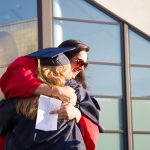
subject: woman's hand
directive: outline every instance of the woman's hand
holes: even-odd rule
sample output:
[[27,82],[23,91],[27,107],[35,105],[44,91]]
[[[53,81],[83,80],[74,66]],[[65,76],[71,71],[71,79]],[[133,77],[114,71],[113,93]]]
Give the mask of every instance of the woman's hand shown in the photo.
[[75,93],[75,90],[69,86],[59,87],[60,86],[55,86],[53,87],[52,88],[52,97],[55,96],[53,97],[58,97],[59,99],[63,101],[63,103],[72,103],[70,104],[75,105],[77,100],[77,97]]
[[76,93],[75,95],[75,90],[72,88],[68,86],[61,87],[59,86],[53,86],[51,87],[46,84],[42,83],[44,84],[42,84],[34,91],[34,95],[43,95],[53,97],[55,97],[59,99],[64,102],[71,103],[74,105],[76,104],[77,98]]
[[54,114],[58,114],[58,118],[61,120],[69,120],[76,119],[77,124],[78,123],[81,117],[81,113],[79,109],[75,107],[70,103],[64,103],[66,104],[62,104],[60,109],[49,113]]

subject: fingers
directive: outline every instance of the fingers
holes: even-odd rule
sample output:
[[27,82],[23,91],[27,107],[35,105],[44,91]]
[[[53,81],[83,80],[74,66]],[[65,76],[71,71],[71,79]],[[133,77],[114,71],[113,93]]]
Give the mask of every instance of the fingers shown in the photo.
[[71,119],[80,118],[77,116],[79,116],[77,112],[79,112],[75,109],[77,108],[75,107],[70,103],[62,103],[61,108],[59,110],[51,111],[50,114],[58,114],[58,119],[61,120],[73,120]]
[[69,97],[65,97],[67,98],[63,101],[65,102],[73,104],[71,105],[76,105],[77,97],[78,96],[74,93],[71,94],[67,96]]
[[59,120],[68,120],[68,116],[65,114],[59,114],[58,117]]
[[54,111],[50,111],[49,114],[58,114],[59,110],[52,110]]
[[69,102],[73,104],[74,106],[76,104],[77,98],[76,93],[75,95],[75,90],[72,88],[68,86],[64,86],[66,87],[57,87],[53,88],[53,95],[59,97],[59,99],[63,101],[64,102],[68,102],[69,104]]
[[61,114],[57,112],[59,111],[53,111],[49,113],[52,114],[58,114],[58,119],[61,120],[68,120],[68,116],[65,114]]

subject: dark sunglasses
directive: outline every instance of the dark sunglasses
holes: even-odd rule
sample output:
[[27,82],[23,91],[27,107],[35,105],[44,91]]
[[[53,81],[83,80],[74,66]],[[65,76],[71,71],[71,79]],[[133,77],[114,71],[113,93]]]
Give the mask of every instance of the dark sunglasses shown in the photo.
[[81,59],[78,59],[74,60],[74,61],[78,67],[80,67],[84,66],[85,69],[88,65],[88,62],[85,62]]

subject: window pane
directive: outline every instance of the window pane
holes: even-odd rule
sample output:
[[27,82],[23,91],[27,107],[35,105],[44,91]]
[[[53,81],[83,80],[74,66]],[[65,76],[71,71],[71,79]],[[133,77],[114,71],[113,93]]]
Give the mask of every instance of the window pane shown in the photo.
[[25,20],[35,18],[33,17],[37,16],[37,11],[36,11],[37,9],[36,0],[10,0],[12,1],[8,0],[1,0],[0,9],[0,25],[4,24],[13,23],[21,20]]
[[133,130],[136,131],[150,131],[150,120],[148,119],[150,116],[150,100],[132,100],[132,107],[133,123]]
[[124,150],[123,135],[119,134],[100,134],[99,136],[99,140],[97,145],[96,150]]
[[150,148],[150,135],[140,135],[142,134],[138,135],[135,134],[134,137],[134,150],[149,150]]
[[131,84],[132,92],[132,96],[149,97],[150,95],[150,68],[145,68],[131,67]]
[[54,23],[54,46],[58,46],[63,40],[70,39],[80,39],[80,40],[85,42],[86,43],[91,47],[91,51],[89,56],[89,60],[95,61],[110,62],[119,63],[121,62],[120,37],[120,27],[117,25],[112,25],[88,23],[75,22],[67,21],[61,21],[55,20]]
[[143,64],[150,65],[150,41],[148,41],[134,32],[130,30],[129,32],[130,46],[130,56],[131,60],[130,60],[132,64]]
[[[37,50],[38,45],[37,40],[37,7],[36,0],[28,1],[30,0],[16,0],[10,1],[6,0],[1,2],[0,8],[0,16],[1,18],[0,23],[0,76],[6,69],[9,63],[13,61],[17,56],[24,55],[32,51]],[[2,18],[1,15],[3,16]]]
[[121,67],[117,66],[112,66],[100,65],[96,65],[90,64],[87,69],[86,72],[86,78],[89,88],[89,90],[90,94],[103,95],[117,96],[121,96],[122,94],[121,71]]
[[100,11],[96,8],[84,1],[78,0],[53,0],[53,15],[56,17],[65,17],[72,18],[87,19],[92,20],[107,21],[116,22],[116,21],[104,13]]
[[110,130],[120,130],[122,129],[123,131],[123,113],[122,100],[108,99],[100,98],[96,98],[99,104],[101,109],[100,114],[100,124],[105,128],[103,129]]

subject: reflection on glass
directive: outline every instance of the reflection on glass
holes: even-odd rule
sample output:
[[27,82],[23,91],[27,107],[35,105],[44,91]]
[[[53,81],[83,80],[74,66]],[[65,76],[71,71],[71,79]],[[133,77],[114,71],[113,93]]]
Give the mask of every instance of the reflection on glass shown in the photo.
[[134,32],[130,30],[129,32],[130,46],[130,58],[131,64],[143,64],[150,65],[150,41],[147,40],[140,36]]
[[89,45],[91,49],[89,56],[89,60],[96,61],[108,62],[119,63],[121,62],[120,35],[120,27],[117,25],[111,25],[97,24],[85,23],[77,22],[65,21],[61,21],[55,20],[54,23],[54,46],[58,46],[63,40],[70,39],[79,39]]
[[148,134],[142,135],[141,133],[140,135],[136,134],[132,137],[134,137],[134,150],[149,150],[150,148],[150,134],[146,135]]
[[100,98],[96,98],[99,104],[101,109],[100,114],[100,123],[104,128],[106,130],[120,130],[122,129],[123,131],[123,113],[122,100],[108,99]]
[[117,66],[113,66],[97,65],[92,65],[90,64],[87,69],[86,72],[86,79],[89,87],[89,91],[91,94],[102,95],[118,96],[122,96],[122,86],[121,71],[121,67]]
[[65,17],[72,18],[87,19],[91,20],[106,21],[116,22],[116,21],[101,11],[84,1],[78,0],[53,0],[53,13],[54,17]]
[[[1,16],[0,25],[0,31],[2,31],[9,32],[9,33],[14,39],[17,47],[19,51],[18,50],[18,55],[25,55],[25,54],[34,50],[37,50],[37,1],[35,0],[30,1],[28,0],[12,0],[14,1],[4,0],[6,1],[2,1],[0,7],[0,18]],[[9,45],[9,41],[7,44]]]
[[123,135],[121,134],[100,134],[98,143],[96,149],[97,150],[124,150]]
[[36,50],[37,50],[38,45],[37,41],[37,1],[35,0],[30,1],[28,0],[12,0],[14,1],[4,0],[6,1],[1,1],[0,8],[0,55],[0,75],[4,72],[7,67],[7,65],[11,62],[19,55],[25,55],[30,52]]
[[136,131],[150,131],[150,120],[148,119],[150,115],[150,101],[148,100],[132,100],[132,107],[133,123],[133,130]]
[[150,68],[145,68],[131,67],[131,82],[132,96],[146,97],[150,97]]
[[4,31],[0,31],[0,65],[8,65],[11,61],[17,57],[17,49],[15,41],[12,35],[8,32]]
[[23,20],[31,19],[37,16],[37,9],[36,0],[30,0],[32,1],[28,0],[2,0],[0,5],[0,25],[4,24],[13,23],[18,21]]

